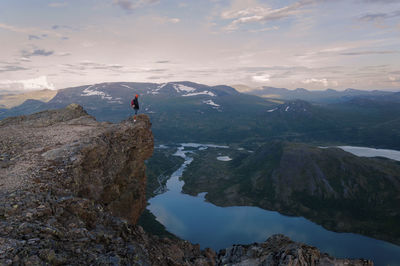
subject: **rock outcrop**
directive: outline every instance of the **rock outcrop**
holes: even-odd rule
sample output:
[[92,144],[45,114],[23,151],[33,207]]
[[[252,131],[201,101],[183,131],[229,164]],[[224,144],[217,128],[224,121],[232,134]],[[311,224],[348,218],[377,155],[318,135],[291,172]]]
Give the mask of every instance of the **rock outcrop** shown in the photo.
[[325,253],[321,253],[318,249],[304,244],[291,241],[288,237],[281,235],[274,235],[265,242],[263,243],[257,243],[250,245],[236,245],[221,251],[218,255],[218,259],[219,265],[239,265],[243,266],[260,265],[351,265],[355,266],[360,265],[372,265],[372,263],[366,260],[360,260],[338,259],[332,257]]
[[[199,246],[182,240],[163,238],[149,235],[139,226],[134,225],[146,205],[145,193],[146,179],[144,161],[151,156],[153,149],[153,140],[148,117],[140,114],[135,123],[130,119],[118,124],[100,123],[90,116],[79,105],[71,105],[64,109],[47,111],[27,116],[4,119],[0,124],[0,265],[221,265],[256,265],[271,261],[275,264],[305,265],[311,262],[322,265],[331,264],[315,248],[307,247],[284,238],[277,243],[277,239],[254,246],[237,246],[217,254],[209,249],[201,251]],[[356,265],[371,265],[368,261],[351,261]]]
[[[30,185],[31,173],[36,173],[39,182],[45,181],[46,185],[52,184],[54,180],[40,180],[49,169],[57,169],[57,182],[70,190],[73,195],[89,199],[104,206],[115,215],[126,219],[134,224],[146,206],[145,192],[146,184],[144,161],[151,156],[153,149],[153,139],[149,119],[145,116],[139,116],[137,124],[129,120],[119,124],[99,123],[85,112],[81,106],[72,104],[65,109],[41,112],[30,116],[25,116],[6,119],[0,123],[2,153],[12,157],[7,160],[13,163],[3,168],[2,180],[8,180],[9,185],[20,187],[26,185]],[[15,173],[10,180],[9,172]]]

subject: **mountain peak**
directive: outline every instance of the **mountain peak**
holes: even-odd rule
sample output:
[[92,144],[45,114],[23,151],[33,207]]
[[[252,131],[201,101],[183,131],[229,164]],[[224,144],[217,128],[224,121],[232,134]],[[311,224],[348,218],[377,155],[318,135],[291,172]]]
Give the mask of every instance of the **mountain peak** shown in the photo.
[[303,88],[296,88],[295,91],[298,92],[311,92]]

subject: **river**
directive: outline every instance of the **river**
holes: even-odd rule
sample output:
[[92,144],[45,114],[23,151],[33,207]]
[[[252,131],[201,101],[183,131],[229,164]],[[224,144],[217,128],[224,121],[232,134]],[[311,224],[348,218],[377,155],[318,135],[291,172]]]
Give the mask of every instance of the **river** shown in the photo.
[[148,208],[166,228],[170,232],[193,243],[199,243],[202,248],[210,247],[216,250],[228,247],[233,244],[246,244],[264,241],[273,234],[283,234],[288,236],[293,240],[302,242],[319,248],[322,252],[326,252],[335,257],[348,258],[365,258],[373,260],[376,265],[400,265],[400,247],[387,242],[351,233],[338,233],[329,231],[318,225],[302,217],[291,217],[282,215],[277,212],[265,210],[255,207],[219,207],[204,200],[205,193],[200,194],[196,197],[181,193],[184,182],[179,180],[184,170],[194,160],[190,155],[196,149],[200,150],[210,148],[225,149],[225,146],[193,144],[182,144],[174,155],[182,157],[185,161],[178,170],[173,173],[167,183],[167,191],[150,199]]

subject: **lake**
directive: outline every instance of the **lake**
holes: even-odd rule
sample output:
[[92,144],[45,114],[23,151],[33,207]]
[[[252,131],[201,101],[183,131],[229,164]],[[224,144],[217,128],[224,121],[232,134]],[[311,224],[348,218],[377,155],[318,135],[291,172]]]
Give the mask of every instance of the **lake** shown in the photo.
[[216,250],[228,247],[233,244],[247,244],[264,241],[273,234],[283,234],[288,236],[293,240],[302,242],[319,248],[322,252],[326,252],[335,257],[348,258],[365,258],[373,260],[376,265],[400,265],[400,247],[387,242],[351,233],[338,233],[329,231],[318,225],[301,217],[291,217],[282,215],[277,212],[264,210],[256,207],[218,207],[204,200],[205,193],[200,194],[196,197],[181,193],[184,182],[179,180],[184,170],[194,160],[190,156],[196,149],[201,150],[211,148],[224,150],[227,146],[192,144],[183,144],[174,155],[182,157],[185,161],[178,170],[173,173],[167,183],[167,192],[150,199],[148,208],[166,228],[170,232],[193,243],[199,243],[202,248],[210,247]]
[[400,151],[395,150],[383,149],[379,149],[364,147],[344,146],[338,146],[338,148],[340,148],[357,156],[364,157],[383,157],[398,161],[400,161]]

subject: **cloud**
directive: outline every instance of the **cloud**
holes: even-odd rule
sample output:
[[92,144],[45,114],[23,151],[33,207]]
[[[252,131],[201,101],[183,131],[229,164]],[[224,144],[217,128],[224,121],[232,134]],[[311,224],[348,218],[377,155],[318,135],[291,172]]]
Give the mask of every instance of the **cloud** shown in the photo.
[[56,55],[61,56],[69,56],[72,54],[68,52],[63,52]]
[[168,71],[168,69],[151,69],[146,72],[153,73],[160,73]]
[[168,21],[172,23],[179,23],[180,21],[180,19],[178,18],[170,18]]
[[53,90],[55,89],[54,84],[53,84],[49,82],[48,81],[46,76],[42,76],[37,78],[24,80],[0,80],[0,87],[3,89],[8,89],[26,91],[32,90],[49,89]]
[[8,30],[14,32],[23,33],[27,33],[32,32],[32,29],[28,28],[24,28],[15,26],[2,23],[0,23],[0,29]]
[[34,35],[29,35],[28,38],[30,40],[35,40],[35,39],[39,40],[42,39],[38,36]]
[[278,20],[302,13],[302,8],[315,2],[314,0],[301,0],[287,6],[281,8],[275,9],[268,7],[259,6],[253,7],[249,7],[245,9],[233,10],[229,10],[221,13],[221,18],[227,20],[234,20],[224,29],[228,31],[233,31],[238,29],[239,25],[248,23],[259,22],[264,22]]
[[[82,62],[75,64],[66,64],[60,65],[68,70],[78,71],[77,70],[81,71],[90,70],[101,70],[118,71],[123,70],[124,66],[117,64],[108,64],[98,63],[90,61],[82,61]],[[69,55],[68,52],[67,55]]]
[[249,32],[254,33],[258,33],[270,31],[274,30],[278,30],[280,28],[276,26],[272,26],[274,27],[269,27],[258,29],[253,30],[249,30]]
[[327,79],[323,78],[325,79],[318,79],[313,78],[309,79],[306,79],[301,82],[304,84],[321,84],[326,87],[327,87],[329,83]]
[[171,74],[166,74],[168,75],[154,76],[150,76],[147,78],[153,80],[157,80],[164,79],[162,80],[171,79],[175,76]]
[[254,76],[252,76],[252,80],[259,83],[268,82],[270,81],[270,77],[272,77],[268,74],[263,73],[259,73]]
[[363,0],[363,2],[372,3],[379,3],[377,4],[384,3],[398,3],[398,0]]
[[53,25],[51,28],[51,29],[56,30],[66,29],[69,30],[73,31],[77,31],[79,29],[70,26],[64,25]]
[[4,66],[0,66],[0,73],[6,72],[21,71],[26,70],[30,70],[27,68],[15,65],[6,65]]
[[394,82],[400,82],[400,77],[390,76],[388,78],[389,81]]
[[48,35],[46,34],[36,35],[30,34],[28,37],[29,40],[41,40],[48,37]]
[[45,38],[49,36],[61,37],[63,36],[58,33],[56,33],[48,30],[44,30],[39,28],[27,27],[22,27],[1,23],[0,24],[0,29],[2,29],[17,33],[29,34],[28,38],[33,38],[33,39],[37,38],[41,38],[41,39]]
[[28,57],[37,56],[46,56],[46,57],[54,54],[54,51],[47,51],[44,49],[34,49],[33,51],[29,51],[23,50],[22,53],[23,57],[30,58]]
[[372,22],[370,21],[382,20],[386,19],[395,18],[400,16],[400,10],[398,10],[393,12],[387,13],[373,13],[367,14],[361,17],[360,18],[361,21]]
[[161,24],[165,24],[170,23],[175,24],[180,22],[181,20],[178,18],[163,17],[155,16],[155,17],[151,18],[155,21]]
[[154,62],[158,64],[164,64],[172,62],[168,60],[161,60],[159,61]]
[[376,55],[389,54],[393,54],[400,53],[397,51],[359,51],[357,52],[344,52],[340,53],[340,55],[351,56],[368,55]]
[[113,4],[118,6],[125,10],[130,11],[143,6],[150,4],[156,4],[160,2],[160,0],[113,0]]

